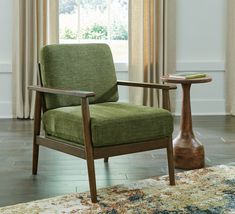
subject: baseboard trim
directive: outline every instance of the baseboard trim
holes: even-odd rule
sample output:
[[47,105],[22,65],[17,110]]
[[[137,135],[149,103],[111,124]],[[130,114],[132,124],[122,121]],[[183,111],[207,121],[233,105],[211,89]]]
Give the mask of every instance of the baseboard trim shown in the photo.
[[12,65],[9,63],[0,63],[0,73],[12,73]]

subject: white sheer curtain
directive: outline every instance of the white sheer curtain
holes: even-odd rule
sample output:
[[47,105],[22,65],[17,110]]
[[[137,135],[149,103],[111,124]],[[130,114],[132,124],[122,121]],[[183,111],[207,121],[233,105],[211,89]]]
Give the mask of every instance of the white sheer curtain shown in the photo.
[[[176,21],[175,1],[169,0],[129,0],[129,79],[135,81],[157,83],[161,83],[160,77],[166,74],[175,72],[176,68],[176,26],[175,19]],[[130,89],[130,102],[153,106],[159,106],[160,102],[160,94],[153,90],[148,90],[138,89]]]
[[57,43],[59,35],[58,24],[59,19],[58,16],[58,0],[13,0],[13,65],[12,69],[13,75],[13,113],[15,118],[23,118],[21,119],[33,118],[34,108],[34,94],[27,89],[28,86],[37,83],[37,66],[40,48],[46,44]]
[[227,45],[226,64],[226,72],[225,72],[227,79],[227,85],[226,83],[227,89],[227,112],[232,113],[230,114],[235,115],[235,1],[233,0],[228,0],[228,11],[227,40]]

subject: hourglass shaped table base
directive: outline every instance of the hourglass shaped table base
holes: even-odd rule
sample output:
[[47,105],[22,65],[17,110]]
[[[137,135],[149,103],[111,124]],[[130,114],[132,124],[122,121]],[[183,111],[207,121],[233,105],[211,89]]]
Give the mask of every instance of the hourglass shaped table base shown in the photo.
[[209,77],[200,78],[194,79],[180,79],[172,78],[168,76],[165,76],[161,78],[164,82],[180,84],[182,85],[183,93],[183,98],[182,107],[180,131],[179,135],[173,140],[174,155],[175,167],[181,169],[196,169],[204,167],[205,163],[205,154],[203,145],[200,142],[195,136],[193,132],[192,125],[191,107],[190,102],[190,92],[191,84],[198,83],[205,83],[213,80]]

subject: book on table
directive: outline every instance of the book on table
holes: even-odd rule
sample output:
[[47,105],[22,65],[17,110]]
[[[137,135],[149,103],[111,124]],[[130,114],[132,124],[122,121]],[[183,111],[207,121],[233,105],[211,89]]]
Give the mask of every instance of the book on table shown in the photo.
[[206,73],[194,72],[180,72],[182,73],[170,74],[169,76],[170,78],[183,79],[193,79],[202,78],[207,76]]

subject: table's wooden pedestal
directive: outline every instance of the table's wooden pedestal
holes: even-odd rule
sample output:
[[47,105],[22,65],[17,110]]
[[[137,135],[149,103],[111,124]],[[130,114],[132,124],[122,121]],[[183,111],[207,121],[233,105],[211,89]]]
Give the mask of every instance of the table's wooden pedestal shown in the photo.
[[204,156],[204,148],[202,144],[192,135],[188,135],[184,136],[183,137],[181,133],[174,139],[173,143],[174,151],[174,156],[175,166],[176,168],[185,169],[198,169],[204,167],[205,163]]
[[183,95],[182,111],[181,118],[181,130],[178,136],[173,140],[174,154],[175,166],[176,168],[185,169],[196,169],[204,167],[204,149],[202,145],[195,137],[192,127],[191,105],[190,104],[190,93],[191,83],[187,82],[189,83],[182,83]]
[[182,107],[180,131],[179,135],[174,139],[173,143],[174,155],[175,167],[181,169],[196,169],[204,167],[205,163],[205,159],[204,148],[203,146],[195,136],[193,132],[192,125],[191,107],[190,102],[190,92],[191,84],[196,83],[203,83],[210,82],[212,79],[208,77],[193,79],[179,79],[171,78],[167,76],[162,77],[163,81],[171,83],[178,83],[182,85],[183,94],[182,99],[183,97]]

